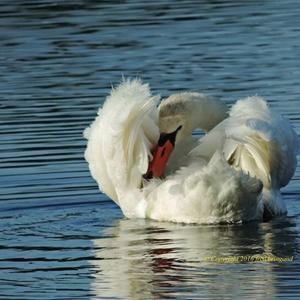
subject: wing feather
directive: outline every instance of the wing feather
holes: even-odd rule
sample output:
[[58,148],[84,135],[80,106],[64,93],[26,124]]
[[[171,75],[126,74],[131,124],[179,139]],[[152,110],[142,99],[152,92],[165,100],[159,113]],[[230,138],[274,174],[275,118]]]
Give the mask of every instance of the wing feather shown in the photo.
[[240,100],[233,106],[230,112],[229,118],[221,122],[199,141],[199,145],[190,152],[190,155],[196,157],[203,157],[208,161],[214,154],[217,150],[223,152],[228,162],[236,168],[240,169],[249,174],[260,179],[263,183],[265,187],[270,188],[271,186],[279,188],[286,185],[292,177],[295,171],[297,163],[296,157],[299,151],[299,139],[287,120],[269,109],[266,102],[261,98],[256,96]]
[[159,135],[157,116],[157,103],[160,97],[152,97],[148,85],[144,84],[138,80],[124,80],[117,88],[113,88],[111,93],[107,98],[103,106],[103,109],[99,110],[99,115],[92,124],[85,132],[85,136],[88,140],[87,148],[85,153],[85,157],[88,162],[92,175],[99,185],[100,189],[116,202],[119,203],[118,191],[119,187],[130,184],[131,187],[139,187],[142,177],[143,172],[146,172],[148,165],[148,157],[150,154],[151,146],[157,139]]
[[279,188],[286,185],[292,177],[296,168],[296,156],[299,150],[299,139],[291,127],[289,122],[276,113],[271,111],[264,100],[259,97],[250,97],[239,101],[233,107],[230,114],[230,119],[226,128],[226,142],[224,147],[227,158],[229,162],[254,176],[258,177],[263,182],[264,186],[269,188],[276,185]]

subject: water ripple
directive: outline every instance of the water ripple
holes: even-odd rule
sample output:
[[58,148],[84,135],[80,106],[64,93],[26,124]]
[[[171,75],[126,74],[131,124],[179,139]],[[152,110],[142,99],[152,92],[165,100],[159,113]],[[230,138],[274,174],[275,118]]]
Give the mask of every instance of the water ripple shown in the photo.
[[[217,96],[230,105],[240,98],[257,94],[267,97],[272,107],[291,120],[297,132],[300,132],[300,105],[299,94],[300,63],[299,59],[300,41],[299,18],[300,6],[297,0],[277,1],[202,0],[166,1],[95,1],[3,0],[1,4],[0,79],[0,202],[0,299],[209,299],[248,299],[299,298],[299,228],[300,172],[298,167],[294,180],[283,190],[290,216],[268,223],[233,226],[188,226],[122,219],[121,211],[101,192],[91,178],[83,156],[85,144],[82,134],[85,127],[94,119],[95,113],[113,84],[117,84],[123,76],[141,77],[153,87],[153,91],[164,96],[183,90],[198,90]],[[223,256],[252,255],[263,253],[294,257],[293,263],[257,263],[221,264],[205,262],[205,256]]]

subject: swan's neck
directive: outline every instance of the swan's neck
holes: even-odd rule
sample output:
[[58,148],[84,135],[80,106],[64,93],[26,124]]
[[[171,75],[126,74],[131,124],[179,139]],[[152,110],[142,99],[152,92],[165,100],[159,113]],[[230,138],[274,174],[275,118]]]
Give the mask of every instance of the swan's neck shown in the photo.
[[191,119],[191,126],[193,130],[199,128],[207,132],[209,131],[226,118],[227,118],[228,114],[227,113],[228,109],[226,105],[220,101],[214,98],[208,97],[202,97],[196,101],[192,101],[190,110],[189,108]]
[[210,131],[214,127],[227,117],[227,113],[228,109],[226,105],[217,99],[198,93],[186,93],[173,94],[162,102],[159,108],[159,124],[161,132],[173,132],[179,125],[183,126],[177,136],[177,141],[181,140],[190,135],[195,128],[200,128],[206,132]]

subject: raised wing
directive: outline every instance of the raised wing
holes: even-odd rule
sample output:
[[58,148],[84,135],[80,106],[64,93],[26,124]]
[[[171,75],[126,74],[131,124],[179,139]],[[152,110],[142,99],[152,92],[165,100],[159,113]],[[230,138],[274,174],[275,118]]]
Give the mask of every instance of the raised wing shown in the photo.
[[98,116],[89,128],[87,128],[84,135],[88,139],[88,143],[84,158],[88,161],[91,174],[98,183],[100,189],[117,203],[119,203],[119,198],[118,191],[126,186],[131,187],[140,187],[142,176],[147,170],[149,156],[151,156],[151,145],[157,141],[159,134],[157,115],[157,103],[160,97],[152,97],[149,88],[147,84],[143,84],[138,80],[124,80],[116,89],[112,89],[111,93],[107,98],[102,109],[99,110]]
[[299,141],[298,137],[290,125],[289,122],[276,113],[270,111],[265,101],[259,97],[250,97],[239,101],[233,106],[225,131],[226,138],[224,146],[224,151],[226,158],[230,164],[243,170],[260,179],[266,188],[276,187],[280,188],[286,185],[292,177],[295,171],[297,163],[296,156],[299,151]]
[[265,101],[259,97],[249,97],[239,101],[232,107],[229,118],[219,124],[200,140],[199,145],[190,152],[191,156],[204,158],[208,161],[216,151],[221,151],[224,155],[229,164],[261,180],[266,188],[276,187],[279,188],[286,185],[292,177],[295,171],[297,165],[296,156],[299,151],[299,139],[287,120],[283,118],[269,109]]

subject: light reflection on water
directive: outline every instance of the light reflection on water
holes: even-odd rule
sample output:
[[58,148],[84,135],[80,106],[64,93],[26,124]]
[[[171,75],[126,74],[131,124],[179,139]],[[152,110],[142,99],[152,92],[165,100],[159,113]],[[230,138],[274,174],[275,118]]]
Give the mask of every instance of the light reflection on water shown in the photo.
[[[299,270],[298,254],[299,250],[296,217],[283,218],[266,223],[251,223],[242,225],[220,226],[206,226],[163,223],[146,220],[134,220],[122,219],[118,210],[112,205],[107,204],[94,207],[88,204],[78,206],[36,208],[2,213],[0,225],[2,234],[0,250],[1,254],[0,264],[1,272],[1,297],[6,300],[12,295],[26,299],[73,299],[77,298],[106,299],[110,298],[133,299],[170,299],[177,298],[184,299],[215,298],[239,298],[272,299],[274,295],[285,296],[299,294],[298,276]],[[267,262],[223,264],[204,261],[209,256],[243,256],[258,254],[271,254],[281,257],[294,256],[294,262],[275,263]]]
[[[280,257],[293,256],[297,253],[296,244],[297,234],[293,220],[287,220],[277,223],[252,224],[233,226],[184,226],[179,224],[158,223],[145,221],[122,220],[117,222],[116,226],[105,231],[104,239],[97,239],[93,242],[96,247],[94,254],[98,258],[93,265],[100,271],[92,285],[92,289],[98,294],[108,297],[120,296],[129,299],[140,299],[141,295],[144,297],[171,298],[175,296],[185,299],[198,295],[202,298],[221,297],[228,297],[228,293],[232,293],[236,297],[252,297],[260,299],[273,295],[282,287],[286,287],[285,278],[285,265],[275,265],[271,263],[231,264],[218,264],[204,261],[208,256],[239,256],[261,254],[275,254]],[[108,285],[110,289],[106,289]]]
[[[298,167],[294,180],[283,190],[290,216],[269,223],[228,226],[195,226],[123,219],[120,210],[104,195],[100,193],[91,178],[83,156],[85,145],[81,132],[93,119],[112,83],[118,83],[122,76],[140,76],[153,87],[154,92],[165,96],[180,90],[198,90],[220,97],[230,105],[239,98],[255,94],[265,96],[273,107],[290,119],[298,133],[300,132],[300,59],[299,3],[295,0],[279,1],[202,0],[198,1],[91,1],[5,0],[1,2],[0,77],[0,202],[0,299],[105,299],[109,297],[127,299],[174,299],[237,298],[250,299],[299,298],[299,244],[300,188]],[[292,263],[256,263],[222,264],[203,262],[205,256],[251,255],[271,252],[278,256],[295,256]]]

